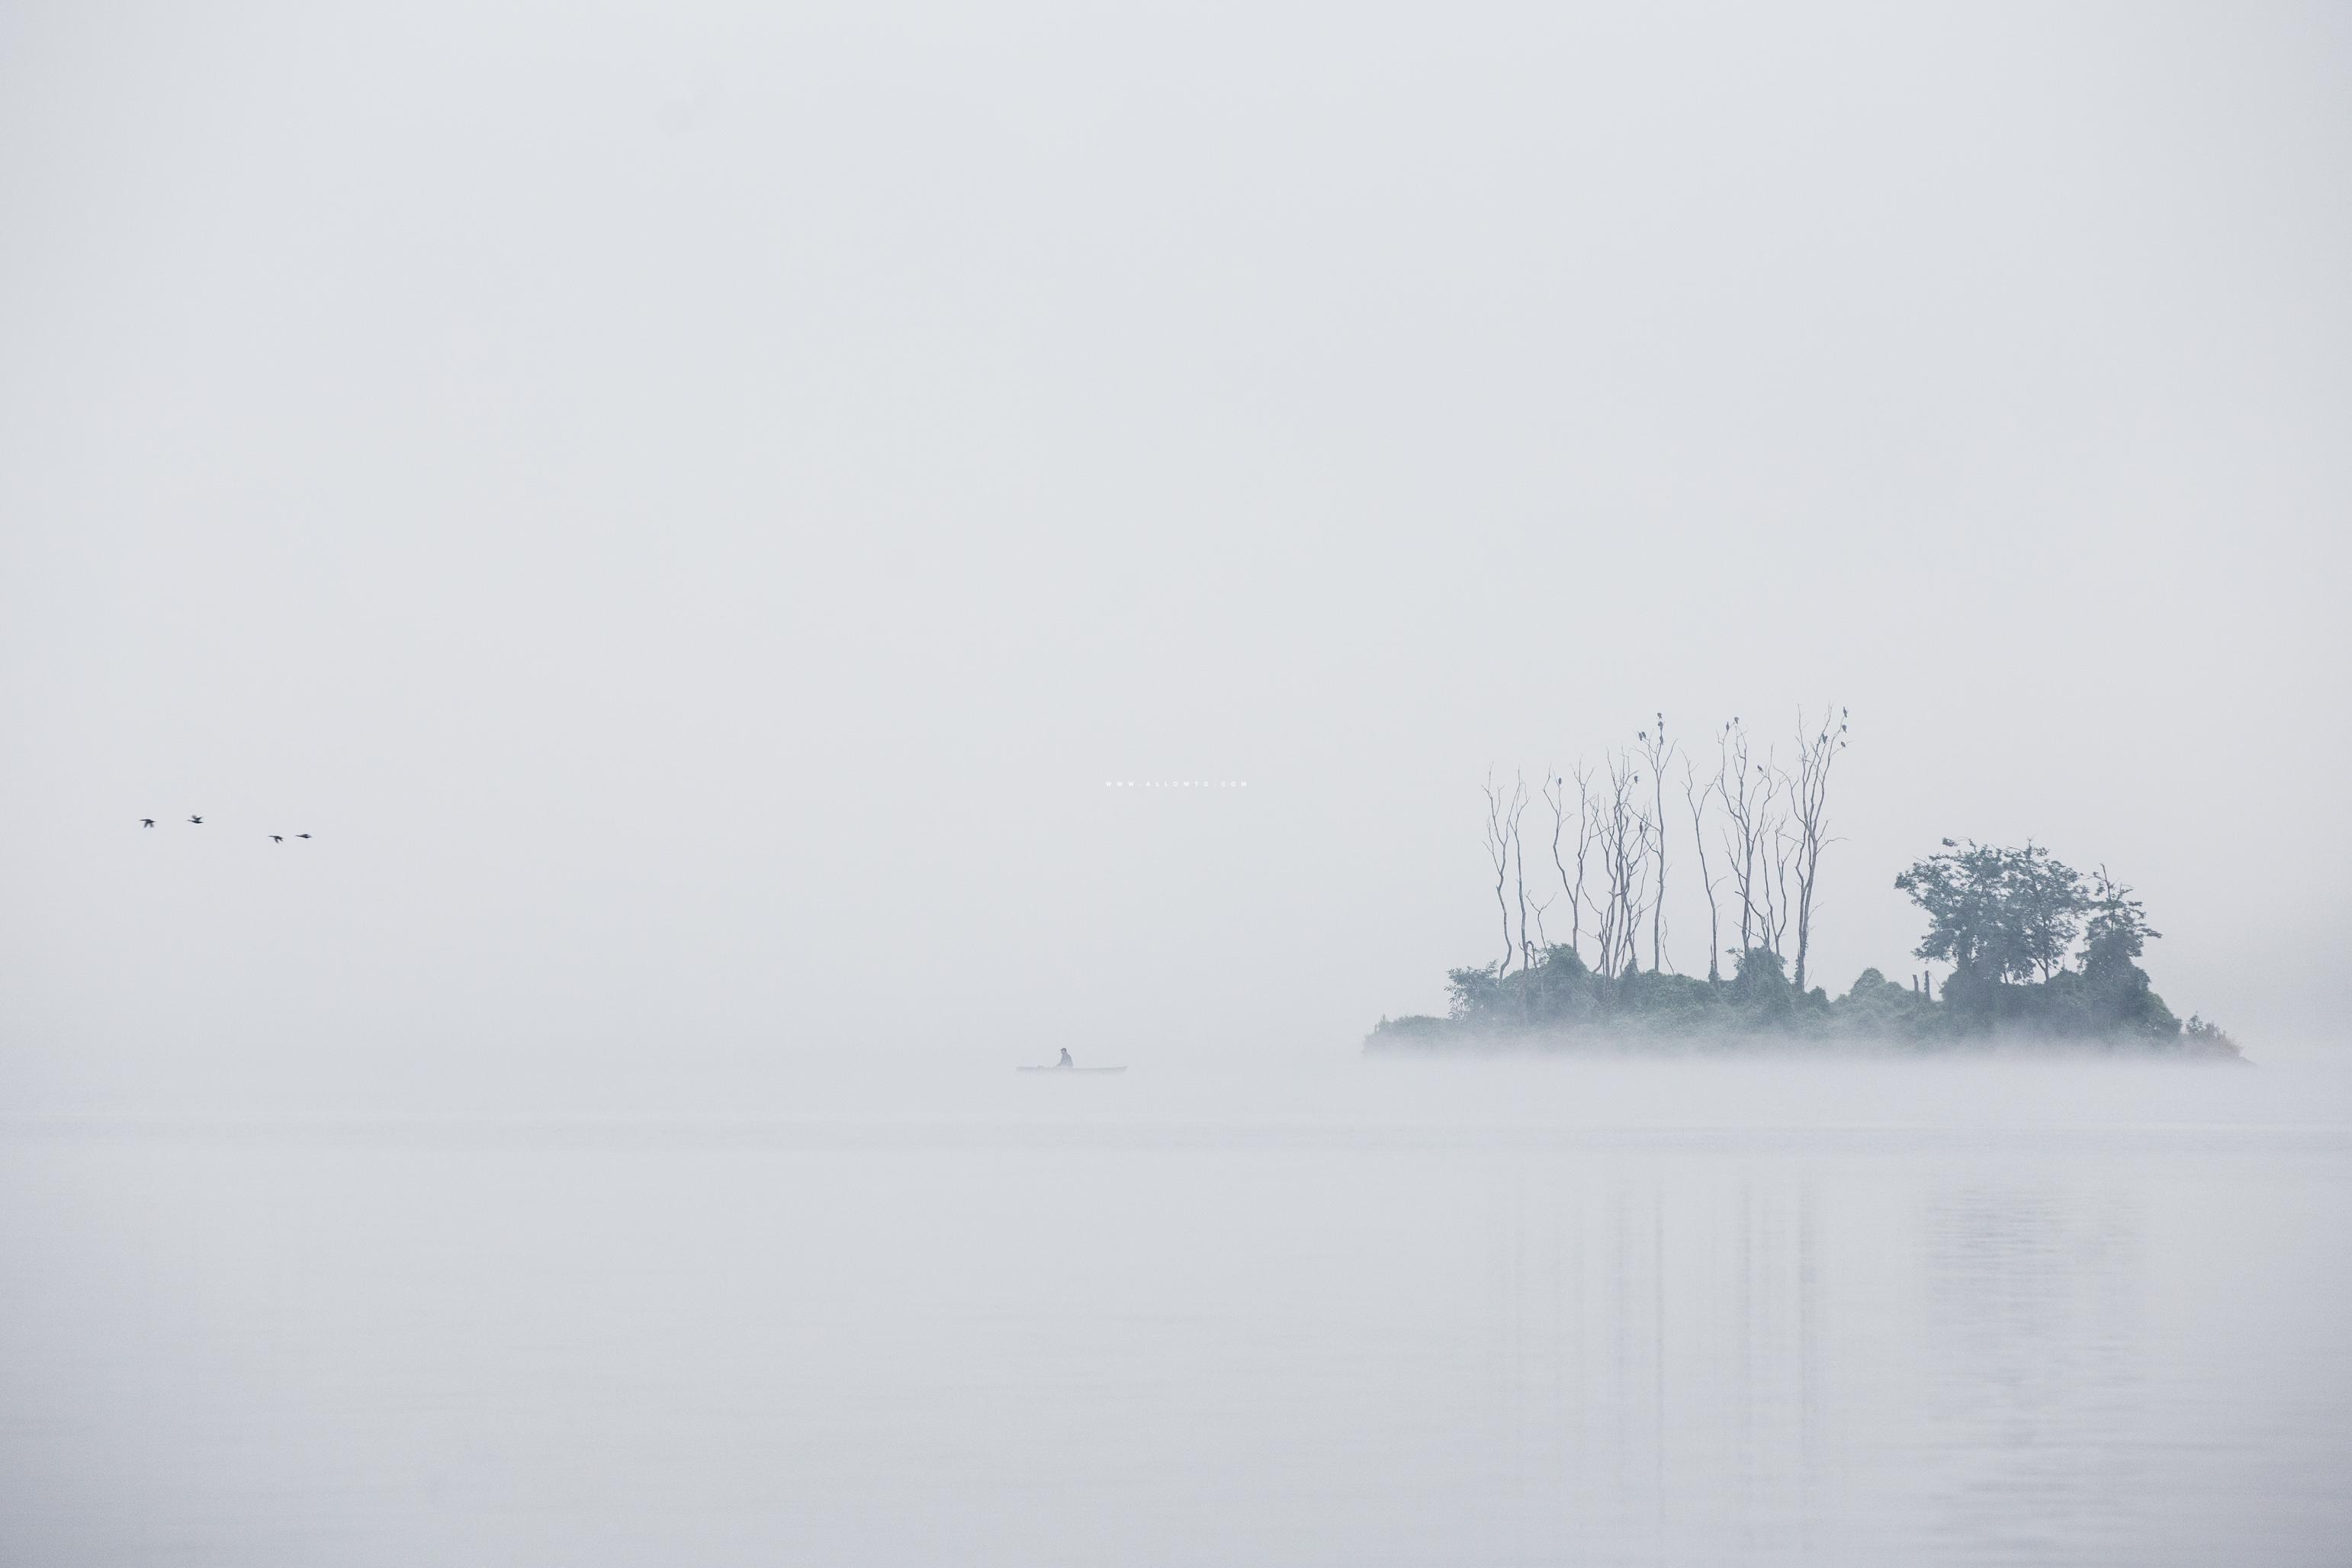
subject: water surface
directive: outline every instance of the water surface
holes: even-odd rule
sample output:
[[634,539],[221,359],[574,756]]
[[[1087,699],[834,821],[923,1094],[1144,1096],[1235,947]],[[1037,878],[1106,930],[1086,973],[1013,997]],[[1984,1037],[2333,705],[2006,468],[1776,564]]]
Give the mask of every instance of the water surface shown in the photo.
[[728,1115],[17,1117],[0,1140],[0,1561],[57,1564],[547,1563],[2341,1563],[2352,1536],[2352,1341],[2341,1325],[2352,1272],[2352,1120],[2333,1071],[1557,1063],[1346,1062],[1276,1070],[1157,1064],[1118,1079],[1036,1083],[994,1068],[789,1085]]

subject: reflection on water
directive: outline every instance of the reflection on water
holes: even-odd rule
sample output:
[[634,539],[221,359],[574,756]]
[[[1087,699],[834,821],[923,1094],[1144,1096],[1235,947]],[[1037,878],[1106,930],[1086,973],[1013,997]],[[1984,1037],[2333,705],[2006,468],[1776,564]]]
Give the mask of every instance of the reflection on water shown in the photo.
[[2342,1561],[2352,1372],[2339,1331],[2352,1159],[2339,1143],[2246,1137],[1836,1139],[1360,1137],[1341,1127],[1255,1123],[1232,1139],[1098,1125],[1084,1139],[1015,1128],[834,1141],[787,1136],[340,1140],[16,1130],[0,1146],[0,1561],[50,1563],[2315,1563]]
[[1485,1375],[1496,1423],[1488,1436],[1497,1480],[1529,1509],[1531,1529],[1585,1545],[1613,1542],[1673,1556],[1684,1552],[1799,1552],[1817,1542],[1821,1302],[1818,1224],[1811,1188],[1750,1171],[1692,1184],[1673,1165],[1622,1169],[1516,1160],[1492,1173],[1498,1216],[1486,1300],[1493,1352]]
[[2137,1228],[2130,1200],[2113,1190],[1979,1178],[1931,1193],[1925,1206],[1925,1289],[1921,1342],[1927,1351],[1923,1448],[1946,1458],[1937,1516],[1942,1532],[1976,1556],[1999,1561],[2043,1561],[2100,1550],[2124,1553],[2147,1533],[2136,1506],[2147,1485],[2135,1450],[2147,1416],[2139,1304],[2147,1282],[2137,1269]]

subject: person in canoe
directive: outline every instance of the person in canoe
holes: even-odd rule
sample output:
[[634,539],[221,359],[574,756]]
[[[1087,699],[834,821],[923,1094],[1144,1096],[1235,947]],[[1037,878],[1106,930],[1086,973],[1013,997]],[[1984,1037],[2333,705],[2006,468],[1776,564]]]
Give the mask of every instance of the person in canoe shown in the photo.
[[1061,1047],[1059,1059],[1055,1066],[1060,1068],[1075,1068],[1075,1062],[1066,1047]]

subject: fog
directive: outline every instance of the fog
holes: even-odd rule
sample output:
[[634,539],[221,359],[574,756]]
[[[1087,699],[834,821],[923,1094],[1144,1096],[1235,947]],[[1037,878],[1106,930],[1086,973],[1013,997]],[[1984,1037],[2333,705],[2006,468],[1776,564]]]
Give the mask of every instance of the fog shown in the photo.
[[[1823,981],[1902,968],[1918,929],[1891,878],[1945,835],[2044,842],[2137,885],[2158,925],[2157,988],[2267,1054],[2332,1048],[2343,838],[2326,810],[2347,759],[2336,707],[2352,315],[2346,19],[2326,6],[1645,15],[1522,9],[889,7],[117,11],[25,5],[0,17],[0,873],[7,1092],[60,1111],[294,1090],[325,1110],[511,1078],[510,1110],[609,1070],[604,1110],[690,1076],[717,1105],[795,1056],[893,1053],[999,1066],[1050,1050],[1344,1054],[1380,1015],[1441,1008],[1445,967],[1494,958],[1476,840],[1477,776],[1597,755],[1662,710],[1684,736],[1738,714],[1766,739],[1828,700],[1853,709],[1817,936]],[[1668,905],[1672,960],[1703,968],[1695,883]],[[1109,781],[1236,783],[1247,788],[1106,790]]]
[[[2352,1190],[2341,945],[2352,338],[2352,15],[2327,5],[1703,9],[1242,5],[112,6],[0,6],[0,1553],[50,1564],[472,1562],[2327,1562],[2341,1554],[2352,1380],[2337,1323]],[[1444,1009],[1446,970],[1498,959],[1478,780],[1596,760],[1663,715],[1686,742],[1737,715],[1762,746],[1832,703],[1853,715],[1832,788],[1809,984],[1906,973],[1922,925],[1893,878],[1947,837],[2044,845],[2147,900],[2155,988],[2240,1039],[2254,1068],[1759,1050],[1367,1059],[1375,1019]],[[1678,848],[1664,918],[1670,966],[1706,973],[1705,909]],[[1062,1052],[1123,1076],[1015,1075]]]

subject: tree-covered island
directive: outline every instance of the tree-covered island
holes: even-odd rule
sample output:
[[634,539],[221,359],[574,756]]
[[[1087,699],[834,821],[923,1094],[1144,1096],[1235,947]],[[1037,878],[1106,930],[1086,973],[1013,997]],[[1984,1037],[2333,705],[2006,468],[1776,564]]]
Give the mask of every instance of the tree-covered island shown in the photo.
[[[2132,890],[2100,869],[2085,876],[2034,843],[2011,848],[1950,839],[1895,878],[1928,922],[1913,957],[1938,965],[1895,981],[1866,968],[1842,996],[1807,984],[1820,858],[1827,845],[1828,782],[1848,731],[1843,710],[1834,721],[1799,724],[1793,763],[1760,756],[1737,719],[1717,732],[1713,771],[1706,773],[1666,736],[1664,716],[1596,770],[1546,774],[1537,793],[1546,810],[1531,826],[1525,778],[1486,784],[1486,840],[1504,948],[1501,959],[1449,973],[1449,1015],[1383,1018],[1366,1038],[1368,1051],[1623,1044],[1847,1041],[1922,1050],[1996,1045],[2138,1052],[2242,1060],[2239,1047],[2220,1028],[2193,1015],[2184,1025],[2156,992],[2140,961],[2155,931]],[[1687,847],[1705,894],[1709,954],[1705,976],[1676,973],[1666,951],[1665,869]],[[1531,839],[1539,862],[1531,886],[1527,859]]]

